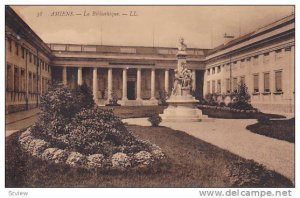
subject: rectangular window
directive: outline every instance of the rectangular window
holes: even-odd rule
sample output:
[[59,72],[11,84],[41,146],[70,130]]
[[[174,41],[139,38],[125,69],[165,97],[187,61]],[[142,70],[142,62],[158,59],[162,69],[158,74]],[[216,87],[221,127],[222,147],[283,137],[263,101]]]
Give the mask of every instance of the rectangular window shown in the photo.
[[276,92],[282,92],[282,71],[275,71],[275,88]]
[[21,85],[20,89],[22,89],[19,91],[25,92],[25,70],[23,69],[21,69]]
[[210,69],[207,69],[207,75],[210,75]]
[[12,50],[12,40],[10,39],[8,39],[8,46],[10,53]]
[[215,93],[215,81],[213,79],[212,84],[212,93]]
[[28,79],[29,77],[28,91],[30,93],[32,93],[32,74],[33,73],[29,72],[29,76]]
[[25,57],[25,51],[24,47],[21,47],[22,55],[23,60]]
[[221,80],[218,80],[217,83],[217,93],[219,93],[220,95],[221,91]]
[[31,64],[32,60],[32,55],[30,51],[29,53],[29,61]]
[[217,73],[220,73],[221,71],[221,66],[218,66],[217,69]]
[[270,92],[270,87],[269,83],[270,79],[270,73],[264,73],[264,92]]
[[254,92],[257,93],[255,92],[259,92],[259,74],[255,74],[254,73],[253,78]]
[[212,74],[215,74],[215,68],[216,67],[212,68]]
[[14,69],[14,91],[19,91],[19,74],[18,69],[16,66]]
[[19,45],[17,43],[15,44],[16,52],[15,50],[17,57],[19,54]]
[[13,76],[13,69],[11,65],[7,64],[7,78],[6,76],[7,81],[6,86],[7,86],[7,90],[12,91],[13,89],[13,78],[12,80]]
[[207,81],[207,94],[211,93],[210,92],[210,81]]
[[228,79],[230,78],[226,79],[226,93],[230,93],[231,92],[230,87],[230,79]]
[[36,84],[37,84],[36,80],[36,76],[37,75],[33,74],[32,81],[32,90],[33,88],[32,93],[36,93],[36,87],[37,89]]
[[238,88],[238,83],[237,78],[233,78],[233,91],[236,92]]

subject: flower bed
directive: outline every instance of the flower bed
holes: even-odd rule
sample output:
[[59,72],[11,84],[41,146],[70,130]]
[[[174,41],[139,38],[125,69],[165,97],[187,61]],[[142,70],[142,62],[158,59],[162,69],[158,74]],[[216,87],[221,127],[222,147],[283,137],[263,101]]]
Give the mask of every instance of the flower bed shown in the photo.
[[198,108],[202,110],[202,113],[209,116],[210,117],[216,118],[233,119],[254,119],[258,117],[258,116],[262,114],[257,110],[255,109],[251,110],[247,110],[235,109],[228,107],[213,106],[207,105],[197,105]]
[[145,168],[150,167],[153,163],[161,160],[165,158],[165,156],[161,149],[157,146],[147,141],[137,140],[142,144],[148,145],[148,151],[140,151],[127,153],[119,152],[115,153],[111,156],[107,156],[101,153],[91,154],[87,155],[67,149],[61,149],[54,146],[44,140],[40,139],[34,137],[28,128],[25,132],[23,132],[19,138],[19,142],[21,146],[22,150],[39,159],[42,160],[55,163],[57,164],[61,163],[69,165],[70,167],[74,167],[88,169],[116,170],[120,170],[123,171],[128,169]]

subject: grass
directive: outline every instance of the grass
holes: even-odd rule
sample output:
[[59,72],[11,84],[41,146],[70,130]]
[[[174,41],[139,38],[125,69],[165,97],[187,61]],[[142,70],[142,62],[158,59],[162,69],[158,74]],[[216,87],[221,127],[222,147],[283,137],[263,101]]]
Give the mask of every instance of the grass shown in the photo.
[[295,141],[295,118],[291,118],[293,119],[283,120],[270,120],[265,123],[259,122],[256,123],[252,125],[247,126],[246,128],[252,132],[274,138],[294,143]]
[[145,127],[128,125],[128,129],[141,139],[147,139],[161,147],[167,156],[167,160],[159,166],[148,171],[142,172],[131,171],[126,173],[110,172],[104,173],[71,168],[64,165],[49,164],[31,157],[21,151],[18,145],[17,139],[20,133],[16,133],[6,138],[6,187],[292,187],[293,185],[291,181],[277,173],[269,171],[252,161],[246,160],[236,155],[193,137],[183,132],[174,130],[164,127]]
[[208,115],[208,117],[214,118],[231,119],[256,119],[262,116],[262,115],[272,119],[273,118],[286,118],[285,116],[274,114],[269,114],[258,112],[260,113],[254,113],[236,112],[229,110],[215,109],[214,107],[213,109],[207,108],[200,108],[202,107],[198,108],[201,109],[203,114]]
[[123,119],[126,118],[134,118],[145,117],[149,117],[155,114],[159,114],[164,112],[163,111],[166,107],[167,106],[162,106],[158,105],[160,106],[101,106],[97,108],[109,109],[113,109],[113,113],[119,117]]

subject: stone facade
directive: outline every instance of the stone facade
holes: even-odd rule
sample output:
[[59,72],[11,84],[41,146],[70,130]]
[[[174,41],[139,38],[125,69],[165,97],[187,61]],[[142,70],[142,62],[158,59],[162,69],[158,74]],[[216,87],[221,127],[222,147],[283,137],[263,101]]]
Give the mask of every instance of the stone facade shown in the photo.
[[6,66],[5,70],[6,74],[6,82],[5,86],[6,90],[5,96],[6,102],[6,113],[14,112],[33,108],[38,106],[40,95],[44,93],[48,90],[48,85],[51,80],[51,73],[50,60],[51,52],[47,45],[42,42],[36,34],[34,34],[24,21],[9,9],[6,9],[5,45],[6,47]]
[[[99,105],[107,104],[110,98],[114,95],[119,99],[118,103],[122,105],[158,105],[159,91],[164,90],[170,94],[173,84],[174,70],[177,66],[177,48],[155,47],[120,46],[61,44],[45,44],[11,8],[6,6],[6,35],[6,113],[29,109],[39,106],[39,97],[48,90],[48,84],[52,81],[59,81],[72,88],[85,83],[92,89],[95,101]],[[191,48],[187,48],[187,65],[193,74],[192,89],[197,99],[202,98],[205,94],[213,92],[223,94],[235,90],[240,80],[248,86],[251,97],[252,104],[263,111],[294,112],[294,44],[295,37],[294,16],[290,16],[211,50]]]
[[251,101],[252,105],[258,108],[262,111],[269,112],[284,112],[289,113],[294,112],[294,77],[295,59],[294,55],[295,51],[295,17],[292,15],[278,21],[239,38],[231,41],[224,45],[212,50],[206,58],[206,68],[204,78],[204,85],[203,89],[204,95],[211,93],[226,94],[237,89],[239,83],[245,83],[251,96]]

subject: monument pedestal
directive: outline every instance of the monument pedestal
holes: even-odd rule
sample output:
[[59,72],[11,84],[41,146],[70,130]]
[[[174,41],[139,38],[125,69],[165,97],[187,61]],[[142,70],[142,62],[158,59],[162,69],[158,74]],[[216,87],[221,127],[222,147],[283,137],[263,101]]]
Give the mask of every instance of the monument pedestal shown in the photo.
[[165,101],[170,105],[164,110],[163,114],[160,114],[161,117],[163,121],[168,122],[197,122],[206,120],[209,118],[205,115],[203,115],[201,110],[195,107],[198,102],[195,98],[190,95],[185,95],[187,96],[172,96],[169,100]]

